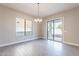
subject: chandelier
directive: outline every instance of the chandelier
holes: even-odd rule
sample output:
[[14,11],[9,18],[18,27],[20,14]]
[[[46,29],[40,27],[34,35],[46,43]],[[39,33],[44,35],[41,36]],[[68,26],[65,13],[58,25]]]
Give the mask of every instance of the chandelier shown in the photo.
[[41,3],[37,3],[37,18],[34,19],[35,22],[38,23],[42,22],[42,18],[39,17],[39,4]]

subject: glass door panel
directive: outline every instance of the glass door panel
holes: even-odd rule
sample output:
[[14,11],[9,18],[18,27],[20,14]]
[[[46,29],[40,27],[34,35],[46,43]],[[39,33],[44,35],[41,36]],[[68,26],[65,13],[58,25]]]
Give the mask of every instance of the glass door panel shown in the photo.
[[62,41],[62,33],[63,27],[62,20],[54,20],[54,40],[58,41]]
[[53,40],[52,37],[53,39],[53,21],[49,21],[48,24],[48,39]]

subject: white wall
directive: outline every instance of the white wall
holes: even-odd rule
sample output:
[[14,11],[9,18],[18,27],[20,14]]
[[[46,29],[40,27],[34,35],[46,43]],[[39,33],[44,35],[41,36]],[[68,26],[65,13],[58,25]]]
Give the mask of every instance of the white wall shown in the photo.
[[58,13],[44,18],[44,22],[41,24],[43,25],[42,28],[42,33],[43,31],[42,38],[43,36],[46,40],[47,36],[47,21],[52,20],[56,18],[64,17],[64,37],[63,41],[66,42],[79,45],[79,8],[75,8],[70,10],[69,10]]
[[10,42],[10,44],[14,42],[17,42],[26,41],[30,39],[35,39],[44,37],[46,40],[47,36],[47,21],[51,20],[55,18],[65,17],[64,18],[64,42],[67,42],[77,44],[79,45],[79,25],[78,27],[79,23],[79,8],[77,8],[70,10],[61,12],[50,16],[44,18],[42,23],[36,23],[33,21],[33,36],[31,37],[23,37],[25,36],[21,37],[16,37],[16,17],[18,16],[25,19],[33,20],[33,18],[35,17],[31,16],[30,16],[21,12],[15,10],[2,6],[0,6],[0,46],[3,45],[9,44]]
[[[23,13],[9,8],[2,6],[0,6],[0,46],[3,45],[10,44],[16,42],[17,43],[18,42],[25,41],[30,39],[34,40],[32,39],[36,39],[39,38],[39,29],[38,31],[39,26],[38,25],[40,24],[35,23],[33,20],[34,17],[30,16],[28,16],[28,15]],[[25,36],[20,37],[16,37],[16,17],[18,17],[18,16],[22,18],[32,20],[33,22],[33,36],[31,37],[23,37]]]

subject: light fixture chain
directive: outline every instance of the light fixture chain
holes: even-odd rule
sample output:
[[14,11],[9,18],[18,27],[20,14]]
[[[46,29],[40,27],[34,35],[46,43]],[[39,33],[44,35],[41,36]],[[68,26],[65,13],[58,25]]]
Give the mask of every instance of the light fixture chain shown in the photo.
[[38,18],[39,16],[39,3],[37,3],[38,7]]

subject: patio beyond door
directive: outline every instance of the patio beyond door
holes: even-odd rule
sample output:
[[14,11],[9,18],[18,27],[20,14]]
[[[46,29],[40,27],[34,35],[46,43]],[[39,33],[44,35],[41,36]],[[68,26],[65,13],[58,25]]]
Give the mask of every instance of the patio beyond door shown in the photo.
[[63,24],[62,20],[58,19],[55,20],[49,21],[48,20],[47,27],[47,38],[50,40],[58,41],[62,42],[63,34]]

